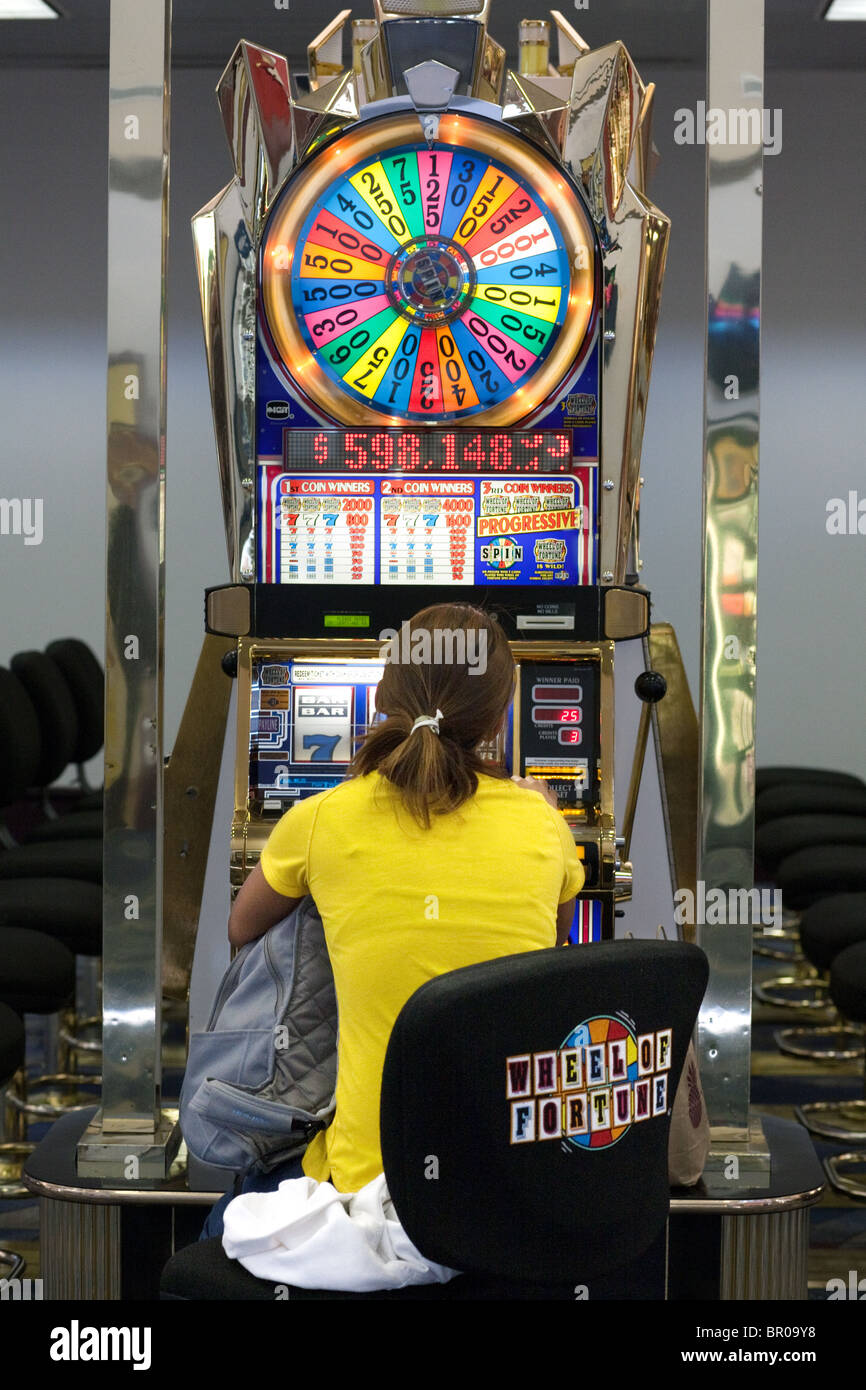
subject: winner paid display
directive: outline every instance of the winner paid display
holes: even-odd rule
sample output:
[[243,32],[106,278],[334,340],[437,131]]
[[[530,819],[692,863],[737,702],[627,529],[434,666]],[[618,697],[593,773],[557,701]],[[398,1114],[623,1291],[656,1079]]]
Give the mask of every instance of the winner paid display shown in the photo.
[[629,894],[630,866],[618,859],[613,793],[613,673],[615,640],[643,636],[649,624],[649,596],[638,584],[639,453],[669,224],[645,195],[652,99],[621,43],[591,52],[560,14],[552,14],[557,61],[551,61],[549,25],[521,50],[520,71],[505,72],[505,52],[488,31],[488,0],[377,0],[375,17],[349,24],[346,10],[310,45],[308,73],[291,75],[281,55],[241,42],[221,80],[218,97],[235,164],[235,179],[193,219],[233,583],[207,593],[207,630],[236,637],[239,696],[231,879],[237,887],[252,868],[276,818],[300,799],[340,781],[373,718],[384,642],[416,611],[435,602],[461,600],[494,610],[511,642],[519,673],[509,728],[487,755],[517,773],[550,781],[587,869],[571,939],[582,942],[614,935],[615,901]]

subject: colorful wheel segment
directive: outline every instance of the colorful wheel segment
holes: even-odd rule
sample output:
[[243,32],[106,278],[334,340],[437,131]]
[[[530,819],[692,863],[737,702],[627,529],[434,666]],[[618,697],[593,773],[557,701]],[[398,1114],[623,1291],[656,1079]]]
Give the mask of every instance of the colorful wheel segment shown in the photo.
[[[277,360],[313,401],[341,423],[479,420],[501,423],[528,416],[569,372],[590,328],[594,307],[594,264],[592,228],[578,197],[559,171],[511,135],[501,137],[503,155],[469,147],[473,133],[466,119],[449,122],[461,141],[442,139],[431,146],[417,139],[383,151],[369,148],[353,160],[350,136],[336,152],[344,166],[329,180],[309,174],[306,182],[313,197],[299,214],[299,191],[290,183],[274,209],[262,249],[261,276],[263,307]],[[561,197],[568,215],[554,214],[541,191]],[[490,123],[474,122],[490,143]],[[511,145],[521,152],[517,161],[507,157]],[[327,161],[327,150],[313,164]]]
[[[600,1088],[610,1090],[614,1084],[610,1074],[610,1042],[620,1044],[624,1074],[618,1077],[619,1088],[632,1087],[638,1078],[638,1062],[637,1043],[633,1032],[619,1019],[605,1015],[587,1020],[572,1031],[562,1044],[562,1048],[602,1049],[600,1066],[605,1076]],[[602,1128],[593,1128],[588,1122],[586,1132],[566,1135],[569,1141],[581,1148],[604,1148],[616,1143],[630,1127],[631,1117],[627,1123],[616,1125],[616,1102],[615,1097],[608,1102],[610,1123]],[[587,1051],[587,1086],[592,1087],[589,1055]]]

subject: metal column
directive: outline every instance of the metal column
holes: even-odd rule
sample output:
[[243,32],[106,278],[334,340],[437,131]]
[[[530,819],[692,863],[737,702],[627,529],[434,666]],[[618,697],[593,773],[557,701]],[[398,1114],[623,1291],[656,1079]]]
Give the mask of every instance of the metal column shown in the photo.
[[166,399],[165,283],[168,239],[170,0],[112,0],[110,48],[107,456],[107,555],[105,795],[103,921],[104,988],[103,1106],[78,1147],[78,1171],[135,1180],[163,1176],[170,1158],[173,1125],[160,1111],[160,1040],[163,824],[162,729],[164,584],[165,411]]
[[698,940],[711,960],[710,982],[699,1022],[701,1070],[711,1123],[722,1143],[748,1141],[751,1025],[751,966],[754,906],[753,884],[756,609],[758,513],[759,369],[763,138],[763,0],[708,0],[708,86],[705,110],[698,104],[695,136],[707,146],[707,322],[704,443],[704,551],[700,712],[701,744],[696,911]]

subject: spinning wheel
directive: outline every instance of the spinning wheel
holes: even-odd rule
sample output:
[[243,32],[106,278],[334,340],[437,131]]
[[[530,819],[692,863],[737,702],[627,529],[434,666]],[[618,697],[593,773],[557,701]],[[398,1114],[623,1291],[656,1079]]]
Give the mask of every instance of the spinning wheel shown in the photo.
[[456,420],[499,427],[537,417],[554,392],[577,373],[592,340],[597,308],[595,236],[581,199],[563,171],[502,126],[472,116],[444,116],[435,143],[421,140],[417,115],[400,115],[366,123],[320,152],[284,190],[271,216],[261,249],[261,304],[274,366],[326,420],[344,424],[396,425],[404,421],[434,424]]

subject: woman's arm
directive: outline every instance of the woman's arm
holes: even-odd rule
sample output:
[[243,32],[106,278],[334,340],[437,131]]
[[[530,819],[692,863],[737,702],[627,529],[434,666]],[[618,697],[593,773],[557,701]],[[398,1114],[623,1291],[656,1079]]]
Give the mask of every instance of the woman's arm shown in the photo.
[[556,923],[557,927],[556,946],[567,944],[575,913],[575,899],[573,898],[558,905]]
[[289,914],[302,899],[287,897],[275,891],[266,881],[261,865],[257,864],[248,877],[241,888],[231,910],[228,929],[229,942],[234,947],[239,947],[264,935],[266,931]]

